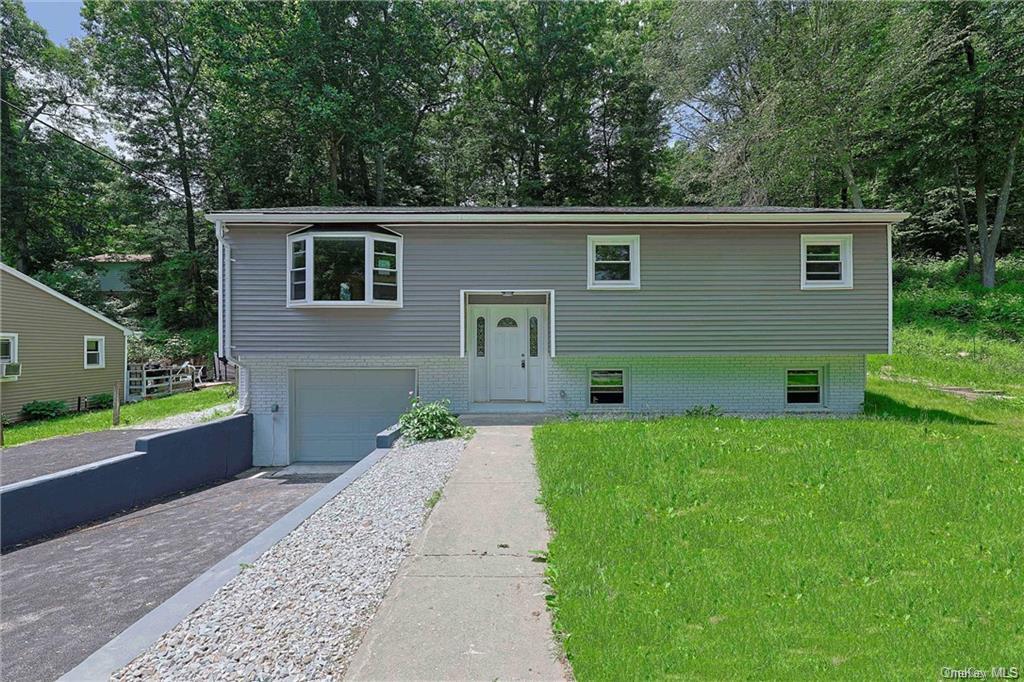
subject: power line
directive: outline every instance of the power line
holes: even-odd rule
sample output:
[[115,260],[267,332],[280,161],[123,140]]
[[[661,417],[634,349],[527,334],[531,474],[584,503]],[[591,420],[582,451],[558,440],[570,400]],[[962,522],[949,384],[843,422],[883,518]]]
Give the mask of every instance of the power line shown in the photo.
[[[126,170],[163,189],[185,198],[185,194],[178,190],[165,185],[122,161],[80,140],[58,128],[37,117],[34,121],[56,132],[81,146],[118,165]],[[19,106],[14,104],[7,100],[0,97],[1,102],[28,116],[33,115]]]

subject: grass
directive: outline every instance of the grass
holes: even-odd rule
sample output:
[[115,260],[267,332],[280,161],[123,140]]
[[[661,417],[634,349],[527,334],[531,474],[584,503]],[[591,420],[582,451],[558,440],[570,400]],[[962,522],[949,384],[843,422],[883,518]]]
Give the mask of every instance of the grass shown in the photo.
[[[993,322],[961,321],[921,304],[922,294],[897,289],[895,355],[870,358],[864,416],[848,419],[684,417],[639,421],[579,421],[544,424],[533,435],[544,504],[555,532],[547,554],[555,624],[578,679],[720,678],[939,678],[943,667],[1019,665],[1010,652],[1024,652],[1024,532],[1024,345]],[[1012,397],[969,400],[934,389],[931,385],[1003,390]],[[942,278],[935,288],[954,286]]]
[[[188,412],[201,410],[223,404],[232,400],[234,387],[220,386],[187,393],[182,393],[162,398],[143,401],[121,406],[121,425],[131,425]],[[50,420],[17,423],[4,429],[5,447],[17,445],[56,436],[63,436],[103,430],[111,428],[112,410],[107,409],[68,415]]]
[[894,332],[894,355],[869,357],[869,371],[898,379],[920,381],[937,385],[965,386],[1024,393],[1024,254],[1000,260],[997,271],[999,284],[995,290],[983,289],[975,276],[966,276],[962,261],[897,262],[894,267],[894,316],[897,323]]
[[432,510],[440,500],[443,493],[443,489],[439,488],[431,493],[431,495],[425,500],[425,505],[428,510]]
[[534,432],[544,503],[556,533],[548,550],[556,627],[566,635],[565,649],[580,679],[878,677],[938,677],[942,665],[1001,665],[1008,652],[1024,651],[1022,496],[1024,492],[1024,411],[1020,402],[986,399],[970,402],[922,386],[870,380],[866,417],[848,420],[680,418],[646,421],[570,422],[543,425]]

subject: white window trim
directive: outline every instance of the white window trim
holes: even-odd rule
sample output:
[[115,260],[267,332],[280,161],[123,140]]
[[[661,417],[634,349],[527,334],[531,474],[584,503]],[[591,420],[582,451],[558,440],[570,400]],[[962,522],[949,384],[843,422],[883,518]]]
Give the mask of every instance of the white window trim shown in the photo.
[[[640,235],[587,235],[587,260],[588,274],[587,289],[640,289]],[[621,282],[595,281],[595,265],[596,249],[597,245],[630,245],[630,280]]]
[[[7,361],[0,360],[0,367],[9,364],[19,364],[19,341],[17,333],[6,333],[0,332],[0,338],[9,339],[11,346],[11,358]],[[4,377],[0,371],[0,381],[17,381],[19,376]]]
[[[853,289],[853,234],[802,234],[800,244],[801,290],[828,289]],[[842,279],[838,281],[807,281],[806,270],[806,249],[807,245],[838,245],[840,249],[840,260],[842,271]]]
[[[802,365],[787,367],[784,369],[782,382],[783,386],[783,406],[786,411],[799,411],[804,410],[819,411],[827,406],[826,396],[827,386],[827,377],[826,368],[821,365]],[[788,374],[792,371],[816,371],[818,375],[819,400],[815,403],[790,403],[788,400]]]
[[[364,231],[339,231],[337,232],[304,232],[288,236],[286,247],[286,307],[294,308],[403,308],[404,285],[403,280],[403,237]],[[315,238],[364,238],[364,271],[366,275],[366,294],[369,299],[362,301],[317,301],[313,299],[314,265],[314,242]],[[378,301],[373,299],[373,285],[374,255],[372,244],[374,240],[390,242],[396,245],[396,264],[398,288],[397,301]],[[291,297],[292,245],[300,241],[305,243],[306,265],[305,279],[306,297],[302,300],[296,300]]]
[[[623,367],[602,367],[590,367],[587,371],[587,390],[586,394],[588,407],[591,409],[622,409],[627,407],[630,401],[630,386],[629,373],[627,369]],[[623,399],[622,403],[592,403],[593,375],[596,372],[621,372],[623,384],[622,389]]]
[[[100,369],[105,368],[105,336],[90,336],[83,336],[83,363],[84,369]],[[90,364],[88,358],[88,345],[90,341],[98,341],[99,364]]]

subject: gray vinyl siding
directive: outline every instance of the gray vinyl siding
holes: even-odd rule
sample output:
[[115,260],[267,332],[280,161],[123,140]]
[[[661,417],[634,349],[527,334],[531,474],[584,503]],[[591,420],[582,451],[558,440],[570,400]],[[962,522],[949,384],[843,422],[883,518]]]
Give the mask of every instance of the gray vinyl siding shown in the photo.
[[[286,236],[294,227],[230,226],[227,237],[231,247],[231,345],[234,353],[300,352],[449,355],[459,354],[459,289],[555,289],[556,350],[559,356],[628,354],[651,355],[822,354],[883,353],[888,343],[888,283],[886,225],[701,226],[514,226],[486,227],[430,225],[394,228],[404,235],[404,307],[400,309],[314,309],[286,308]],[[800,290],[800,234],[853,234],[853,290]],[[587,238],[588,234],[640,234],[640,290],[587,290]]]

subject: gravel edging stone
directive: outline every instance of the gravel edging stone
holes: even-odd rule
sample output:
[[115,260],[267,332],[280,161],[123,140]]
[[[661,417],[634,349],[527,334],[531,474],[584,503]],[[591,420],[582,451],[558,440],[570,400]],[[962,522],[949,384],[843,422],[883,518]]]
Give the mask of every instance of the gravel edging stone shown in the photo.
[[460,438],[401,447],[392,451],[226,585],[143,654],[111,677],[115,680],[154,679],[336,679],[342,676],[365,628],[385,594],[424,521],[427,498],[447,480],[465,444]]

